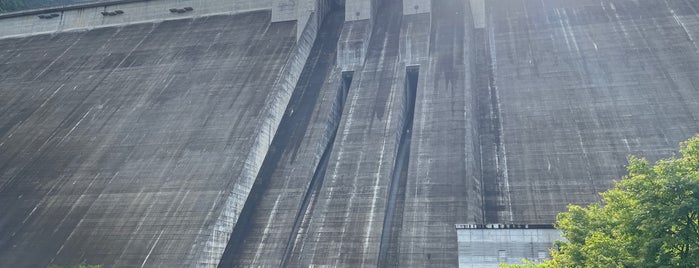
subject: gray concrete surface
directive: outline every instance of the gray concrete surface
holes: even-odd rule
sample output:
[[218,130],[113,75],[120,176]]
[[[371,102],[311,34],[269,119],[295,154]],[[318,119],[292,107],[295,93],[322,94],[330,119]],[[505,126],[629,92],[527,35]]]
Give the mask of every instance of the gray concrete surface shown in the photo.
[[485,0],[470,0],[469,3],[470,8],[471,12],[470,12],[473,22],[473,28],[477,29],[481,29],[485,27],[486,19],[486,7]]
[[[58,17],[51,19],[41,19],[35,14],[20,16],[11,16],[12,14],[4,14],[0,17],[4,17],[0,26],[0,37],[22,36],[65,31],[90,29],[99,27],[127,25],[129,24],[205,16],[215,14],[230,13],[238,13],[255,10],[272,9],[272,0],[238,0],[234,1],[224,0],[181,0],[176,2],[164,0],[143,1],[133,1],[125,3],[108,4],[95,6],[91,5],[78,5],[70,7],[54,9],[50,8],[46,9],[50,13],[57,13]],[[194,11],[182,13],[170,13],[169,8],[183,8],[192,7]],[[101,11],[123,10],[123,14],[116,16],[102,16]]]
[[[251,127],[257,130],[257,134],[252,135],[253,144],[242,164],[243,168],[237,179],[242,182],[239,186],[230,193],[214,212],[219,215],[209,233],[208,239],[203,250],[198,253],[197,265],[208,267],[217,266],[226,247],[231,234],[241,212],[266,155],[270,148],[272,140],[280,124],[285,109],[289,102],[311,50],[318,30],[316,21],[318,17],[314,12],[309,18],[301,35],[296,42],[280,72],[275,76],[274,83],[271,88],[263,88],[264,91],[270,91],[271,95],[264,103],[262,107],[257,107],[265,113]],[[290,24],[286,23],[272,23],[275,24]],[[296,24],[297,30],[300,25]]]
[[326,155],[330,152],[342,111],[349,84],[343,85],[342,73],[335,67],[335,52],[344,14],[341,10],[330,14],[322,27],[297,85],[263,165],[253,187],[244,209],[229,242],[220,267],[249,267],[254,266],[277,267],[288,261],[287,255],[293,248],[296,235],[301,227],[306,211],[312,211],[314,194],[313,189],[320,189],[323,177],[323,162],[327,163]]
[[[267,11],[211,16],[192,14],[190,18],[141,23],[128,19],[115,26],[65,14],[60,18],[71,25],[100,25],[90,30],[66,31],[49,22],[0,20],[0,31],[13,31],[23,37],[0,39],[0,212],[0,266],[27,267],[86,262],[112,267],[215,267],[302,267],[457,267],[461,255],[473,253],[474,242],[461,242],[455,224],[551,224],[568,203],[582,204],[598,200],[598,194],[622,175],[629,153],[655,159],[673,154],[679,142],[699,132],[699,3],[683,0],[492,0],[278,1],[254,2]],[[504,235],[504,244],[519,252],[514,236]],[[222,8],[210,0],[210,9],[228,13],[243,10]],[[243,5],[248,1],[232,1],[225,5]]]
[[403,102],[405,71],[404,67],[400,67],[398,45],[402,12],[386,12],[390,10],[400,10],[403,4],[399,1],[384,1],[378,11],[391,15],[378,17],[375,23],[365,63],[362,69],[355,71],[354,77],[329,163],[323,186],[319,193],[306,234],[299,238],[300,242],[292,254],[292,259],[298,259],[298,266],[322,265],[352,267],[377,266],[379,249],[387,197],[386,196],[394,163],[400,131],[399,124]]
[[345,0],[345,17],[346,21],[351,21],[372,19],[376,9],[379,4],[377,0]]
[[41,267],[50,264],[74,264],[84,262],[114,267],[200,265],[200,255],[210,251],[213,227],[221,221],[223,199],[234,198],[241,210],[253,181],[246,182],[244,173],[253,162],[256,138],[268,129],[264,121],[279,90],[272,90],[295,44],[295,22],[270,24],[270,12],[258,12],[232,16],[216,16],[193,20],[181,20],[81,32],[2,40],[3,53],[1,95],[2,116],[0,186],[0,266],[23,267]]
[[[432,4],[430,1],[418,0],[403,0],[403,14],[406,15],[425,13],[430,13],[431,11]],[[436,2],[437,4],[440,2]]]
[[497,195],[501,197],[493,222],[545,223],[553,221],[555,214],[570,203],[586,203],[598,200],[597,192],[607,189],[625,173],[626,158],[630,153],[654,160],[672,155],[680,142],[699,132],[698,49],[695,37],[699,35],[699,2],[678,0],[656,1],[519,1],[497,0],[491,3],[487,32],[493,72],[492,87],[501,130],[498,186]]
[[410,156],[410,165],[405,193],[405,206],[400,234],[396,242],[398,250],[392,267],[402,266],[421,267],[453,267],[457,265],[457,245],[454,223],[482,222],[480,184],[476,154],[478,148],[477,129],[470,76],[473,66],[469,59],[471,44],[471,28],[466,15],[469,10],[463,1],[435,1],[432,8],[434,14],[431,19],[425,15],[408,16],[404,19],[405,57],[413,58],[407,64],[420,63],[421,71],[415,116],[415,125]]
[[358,69],[363,65],[365,60],[369,42],[372,33],[371,29],[372,25],[370,20],[361,20],[359,21],[348,21],[344,23],[337,50],[337,63],[343,71],[352,71]]
[[[127,25],[136,23],[151,22],[225,14],[231,14],[259,10],[272,9],[272,22],[293,21],[298,21],[297,38],[300,37],[310,16],[314,13],[319,14],[321,18],[334,5],[339,5],[336,0],[226,0],[181,0],[176,2],[164,0],[106,0],[94,2],[87,1],[83,3],[54,7],[50,7],[0,14],[2,21],[0,25],[0,38],[89,29],[103,27]],[[182,9],[189,6],[193,10],[182,13],[175,13],[169,11],[173,8]],[[104,16],[102,12],[120,10],[121,14],[114,16]],[[40,19],[39,15],[56,14],[56,18],[46,19]]]

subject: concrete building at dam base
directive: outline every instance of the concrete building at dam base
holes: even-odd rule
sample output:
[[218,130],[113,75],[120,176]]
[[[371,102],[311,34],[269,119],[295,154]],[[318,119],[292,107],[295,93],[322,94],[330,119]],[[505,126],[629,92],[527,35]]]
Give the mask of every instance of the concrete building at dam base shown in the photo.
[[629,154],[655,160],[673,155],[678,144],[699,132],[699,1],[673,0],[113,0],[29,10],[0,14],[0,267],[39,267],[87,264],[109,267],[497,267],[499,262],[541,261],[560,234],[553,226],[556,214],[572,204],[599,202],[599,194],[624,175]]

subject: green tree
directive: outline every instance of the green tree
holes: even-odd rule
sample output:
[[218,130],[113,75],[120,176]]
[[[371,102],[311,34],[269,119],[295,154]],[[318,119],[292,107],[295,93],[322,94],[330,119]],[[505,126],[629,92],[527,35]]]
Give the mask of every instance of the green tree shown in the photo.
[[643,158],[630,157],[627,175],[610,190],[601,194],[601,202],[584,207],[573,205],[568,206],[568,211],[559,213],[557,217],[557,227],[567,241],[558,241],[551,251],[552,259],[540,264],[529,262],[518,265],[502,265],[502,267],[689,267],[699,267],[699,135],[681,144],[680,149],[681,156],[660,160],[653,165]]

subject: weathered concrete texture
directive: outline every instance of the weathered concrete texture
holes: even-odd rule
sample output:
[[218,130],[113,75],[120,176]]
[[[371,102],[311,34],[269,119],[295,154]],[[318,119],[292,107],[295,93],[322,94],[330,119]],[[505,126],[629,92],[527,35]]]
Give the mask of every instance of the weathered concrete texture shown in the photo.
[[[146,22],[168,20],[188,17],[199,17],[207,15],[227,13],[237,13],[254,10],[272,9],[273,0],[209,0],[205,1],[197,0],[180,0],[175,2],[166,0],[146,0],[120,4],[109,4],[85,7],[58,9],[47,9],[47,14],[54,13],[60,16],[50,19],[40,19],[37,14],[26,15],[14,17],[11,13],[0,15],[3,19],[0,25],[0,37],[33,35],[41,33],[50,33],[80,29],[88,29],[107,26],[123,25]],[[170,13],[169,8],[183,8],[192,7],[192,11],[181,13]],[[104,16],[100,12],[122,10],[123,14],[112,16]],[[307,19],[307,15],[301,18]],[[18,13],[26,13],[26,11]]]
[[7,0],[0,3],[0,14],[4,13],[36,9],[40,8],[55,7],[73,5],[84,3],[102,3],[115,0],[25,0],[21,1]]
[[[495,268],[499,267],[499,263],[514,264],[521,264],[523,259],[538,262],[550,258],[549,248],[553,246],[555,241],[562,239],[560,231],[552,228],[533,228],[529,227],[519,228],[499,228],[493,226],[473,228],[475,227],[463,228],[457,225],[459,263],[458,267],[463,268]],[[469,227],[465,225],[462,227]]]
[[[220,267],[249,267],[254,266],[279,267],[285,259],[285,255],[294,245],[293,235],[298,232],[305,213],[309,206],[306,201],[312,198],[308,192],[313,190],[314,175],[317,171],[324,153],[331,144],[335,134],[341,113],[346,91],[342,84],[341,73],[334,66],[336,49],[344,14],[341,10],[330,14],[320,31],[299,81],[288,106],[264,163],[257,178],[223,257]],[[323,176],[319,174],[321,181]]]
[[275,0],[270,3],[272,6],[272,21],[276,22],[296,20],[299,26],[297,29],[299,38],[307,23],[316,23],[312,27],[319,28],[326,14],[332,10],[338,8],[343,5],[338,3],[338,0]]
[[[431,12],[432,4],[430,1],[420,0],[403,0],[403,14],[406,15],[425,13],[429,13]],[[436,2],[437,4],[440,2]]]
[[253,182],[243,180],[248,169],[253,169],[257,150],[267,151],[267,147],[256,145],[268,125],[269,113],[284,93],[275,86],[295,44],[295,22],[270,24],[270,11],[230,16],[218,16],[70,33],[1,40],[0,119],[0,227],[0,267],[43,267],[50,263],[59,264],[95,263],[111,267],[176,267],[191,266],[204,259],[198,255],[211,253],[212,230],[223,220],[219,215],[237,216],[237,212],[223,212],[224,200],[233,196],[241,209]]
[[429,14],[406,16],[403,21],[402,49],[408,64],[420,64],[420,70],[412,147],[410,155],[410,165],[405,196],[405,207],[400,234],[395,241],[399,250],[390,266],[397,267],[452,267],[457,265],[457,246],[455,224],[466,222],[482,222],[482,215],[479,166],[476,156],[478,149],[478,138],[470,79],[471,68],[470,53],[470,24],[466,24],[468,8],[463,1],[434,1],[431,22]]
[[361,70],[356,70],[328,166],[323,186],[318,196],[307,233],[301,239],[293,253],[292,259],[298,259],[299,266],[323,265],[352,267],[373,266],[377,265],[388,190],[399,138],[400,121],[404,90],[405,70],[399,63],[398,43],[402,13],[400,1],[383,1],[380,10],[388,11],[385,16],[377,17],[373,34],[369,47],[366,63]]
[[349,71],[359,69],[364,63],[372,30],[371,29],[372,25],[370,20],[361,20],[357,21],[349,21],[344,24],[338,45],[337,52],[337,64],[342,70]]
[[[683,0],[376,0],[226,1],[226,5],[260,4],[273,11],[173,20],[0,40],[0,267],[40,267],[49,264],[99,263],[109,267],[215,267],[223,254],[222,266],[452,267],[459,264],[459,248],[482,245],[489,235],[460,244],[455,223],[553,223],[554,215],[570,203],[582,204],[593,201],[623,173],[628,153],[656,159],[670,155],[680,142],[699,131],[699,2]],[[67,29],[2,18],[4,30],[24,34]],[[110,25],[89,16],[62,14],[60,20],[71,25]],[[124,15],[162,9],[161,0],[138,3],[149,8],[127,11]],[[193,1],[203,10],[218,10],[220,1]],[[340,13],[331,13],[320,30],[326,12],[345,2],[345,24]],[[276,6],[278,18],[289,22],[269,23]],[[478,256],[498,256],[500,252],[488,251]],[[509,234],[499,238],[520,241]]]
[[345,17],[347,21],[365,20],[374,18],[373,14],[374,15],[379,4],[379,1],[375,0],[345,0]]
[[208,236],[204,249],[198,252],[197,266],[213,267],[217,265],[227,246],[231,233],[246,200],[268,152],[274,135],[278,129],[280,122],[309,55],[317,33],[317,22],[318,16],[311,14],[300,37],[296,43],[281,71],[276,77],[273,87],[268,89],[272,94],[260,108],[264,113],[256,123],[257,134],[246,158],[242,164],[243,168],[238,178],[241,183],[226,199],[221,207],[217,207],[215,211],[220,211],[218,218],[214,222],[214,226]]
[[502,156],[498,164],[505,172],[499,179],[504,186],[498,195],[511,202],[497,209],[499,221],[506,222],[512,220],[523,223],[552,222],[556,213],[570,203],[586,203],[597,200],[597,192],[610,188],[612,180],[624,174],[627,154],[634,154],[654,159],[670,156],[680,142],[699,132],[699,48],[695,40],[699,35],[699,2],[679,0],[655,1],[646,0],[640,1],[615,0],[611,1],[540,1],[492,0],[488,30],[493,72],[494,97],[500,114]]
[[486,8],[485,0],[469,0],[470,8],[471,12],[470,12],[473,22],[473,28],[477,29],[481,29],[485,27],[486,19],[486,12],[485,8]]

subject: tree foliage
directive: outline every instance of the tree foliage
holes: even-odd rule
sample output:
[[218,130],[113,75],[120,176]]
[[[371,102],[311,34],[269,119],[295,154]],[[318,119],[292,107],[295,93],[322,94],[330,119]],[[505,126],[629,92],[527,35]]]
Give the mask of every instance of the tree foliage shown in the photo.
[[567,241],[559,241],[551,251],[552,259],[540,264],[529,262],[519,265],[503,265],[503,267],[699,267],[699,135],[681,144],[680,149],[681,156],[660,160],[653,165],[643,158],[630,157],[627,175],[610,190],[601,194],[601,202],[584,207],[573,205],[568,206],[568,210],[557,215],[557,227]]

